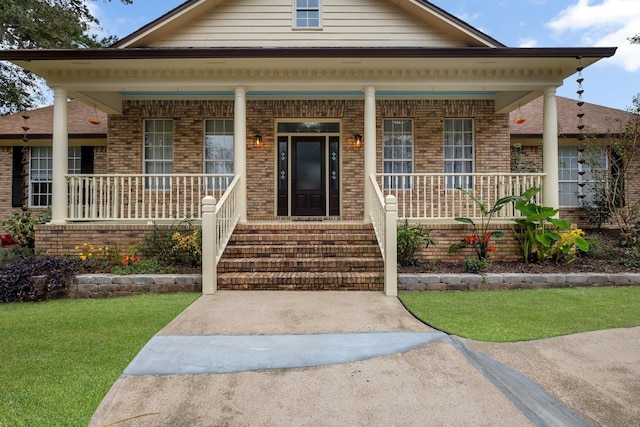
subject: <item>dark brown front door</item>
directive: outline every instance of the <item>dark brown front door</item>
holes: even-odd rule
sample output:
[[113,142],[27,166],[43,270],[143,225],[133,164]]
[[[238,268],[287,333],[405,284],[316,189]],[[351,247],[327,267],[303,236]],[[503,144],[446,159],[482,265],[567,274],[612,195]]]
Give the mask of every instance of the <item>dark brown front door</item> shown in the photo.
[[326,177],[325,154],[325,137],[293,137],[292,142],[292,214],[296,216],[326,216]]

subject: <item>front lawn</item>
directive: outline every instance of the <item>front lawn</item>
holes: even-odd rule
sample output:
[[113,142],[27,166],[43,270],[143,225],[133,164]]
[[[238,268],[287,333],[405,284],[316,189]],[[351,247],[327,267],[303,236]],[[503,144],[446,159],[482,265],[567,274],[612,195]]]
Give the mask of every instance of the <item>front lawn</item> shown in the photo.
[[405,292],[400,294],[401,301],[417,317],[428,324],[452,334],[476,340],[499,342],[510,342],[539,339],[569,334],[596,330],[640,326],[640,286],[627,287],[542,289],[538,290],[480,291],[452,292]]
[[201,295],[196,293],[178,294],[152,294],[123,298],[87,300],[61,300],[33,303],[9,303],[0,305],[0,426],[85,426],[106,393],[128,364],[147,341],[179,313]]

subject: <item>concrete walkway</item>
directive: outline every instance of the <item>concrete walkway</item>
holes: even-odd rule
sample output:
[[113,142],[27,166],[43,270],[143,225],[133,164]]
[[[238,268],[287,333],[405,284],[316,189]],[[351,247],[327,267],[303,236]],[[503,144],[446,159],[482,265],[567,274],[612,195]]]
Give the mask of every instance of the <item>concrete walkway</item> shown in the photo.
[[491,344],[462,340],[433,330],[413,318],[396,299],[374,292],[221,292],[200,298],[169,324],[147,344],[112,387],[91,420],[91,426],[250,426],[439,425],[637,425],[640,418],[640,327],[515,344]]

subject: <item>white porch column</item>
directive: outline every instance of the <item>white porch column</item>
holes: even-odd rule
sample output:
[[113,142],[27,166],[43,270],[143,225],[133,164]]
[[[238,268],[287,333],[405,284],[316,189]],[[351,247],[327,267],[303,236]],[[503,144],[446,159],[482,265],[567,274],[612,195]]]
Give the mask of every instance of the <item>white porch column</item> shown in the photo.
[[237,207],[239,214],[239,222],[244,223],[247,221],[247,190],[246,155],[246,90],[242,87],[235,87],[234,118],[234,175],[240,175],[240,179],[237,190]]
[[558,124],[556,94],[556,87],[547,87],[544,91],[543,130],[543,172],[546,174],[542,191],[544,206],[559,208],[559,188],[558,165]]
[[52,195],[51,218],[51,224],[64,224],[67,216],[68,203],[67,186],[65,175],[68,173],[68,136],[67,125],[68,121],[67,100],[67,93],[65,89],[57,87],[54,90],[53,122],[52,173]]
[[216,205],[216,199],[212,196],[205,196],[202,201],[202,261],[202,295],[212,294],[217,291],[217,261],[218,239],[216,235],[216,224],[217,220]]
[[376,165],[377,161],[376,156],[377,149],[376,144],[376,89],[370,86],[365,88],[364,121],[364,222],[368,223],[372,221],[369,215],[372,209],[372,202],[374,195],[367,182],[372,174],[376,174]]

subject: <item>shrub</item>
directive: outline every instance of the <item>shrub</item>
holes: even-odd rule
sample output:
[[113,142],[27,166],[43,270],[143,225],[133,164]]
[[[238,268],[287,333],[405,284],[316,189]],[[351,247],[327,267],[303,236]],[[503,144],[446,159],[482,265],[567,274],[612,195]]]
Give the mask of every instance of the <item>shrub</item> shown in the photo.
[[480,273],[487,268],[491,264],[485,259],[479,259],[472,257],[468,257],[464,259],[464,269],[466,273],[472,273],[476,274]]
[[166,228],[162,228],[155,224],[151,233],[145,237],[144,243],[139,247],[139,251],[142,256],[147,259],[155,259],[166,265],[196,267],[201,265],[201,230],[193,229],[190,221],[186,220]]
[[[541,188],[532,188],[525,191],[515,204],[515,209],[519,211],[524,218],[516,219],[513,231],[520,243],[525,263],[535,259],[539,262],[553,259],[557,262],[569,263],[575,259],[575,251],[574,246],[586,253],[589,249],[589,244],[582,237],[582,230],[576,229],[572,230],[572,224],[570,220],[555,218],[558,209],[538,205],[532,201],[533,196],[539,192]],[[563,231],[573,230],[568,232]]]
[[633,247],[628,251],[627,251],[626,255],[621,258],[620,263],[628,268],[636,269],[640,269],[640,252],[637,247]]
[[167,274],[174,273],[177,271],[174,267],[161,264],[156,259],[142,260],[138,259],[122,265],[113,267],[111,274],[121,275],[142,274]]
[[77,272],[79,262],[77,259],[48,256],[27,256],[8,262],[0,269],[0,302],[31,301],[46,300],[58,296],[65,290],[67,285]]
[[487,209],[484,203],[483,203],[469,192],[459,187],[455,189],[462,191],[473,200],[480,211],[481,219],[479,227],[471,218],[463,217],[456,217],[455,220],[472,226],[473,233],[467,236],[459,242],[450,246],[447,253],[452,253],[464,247],[471,246],[476,253],[478,260],[487,260],[490,254],[495,251],[495,247],[491,242],[492,238],[504,237],[506,235],[501,231],[490,231],[490,223],[493,215],[504,207],[504,205],[516,200],[521,196],[507,196],[496,201],[491,209]]
[[435,245],[435,240],[430,235],[430,230],[426,229],[420,224],[410,225],[406,219],[403,224],[398,230],[397,235],[397,242],[398,264],[402,266],[413,266],[420,265],[416,255],[422,247],[426,248],[431,245]]
[[49,209],[44,213],[40,214],[33,218],[27,208],[23,208],[20,213],[14,213],[9,217],[3,221],[2,225],[3,229],[10,233],[12,241],[16,244],[31,249],[35,248],[35,226],[39,224],[43,224],[49,221],[51,213]]

